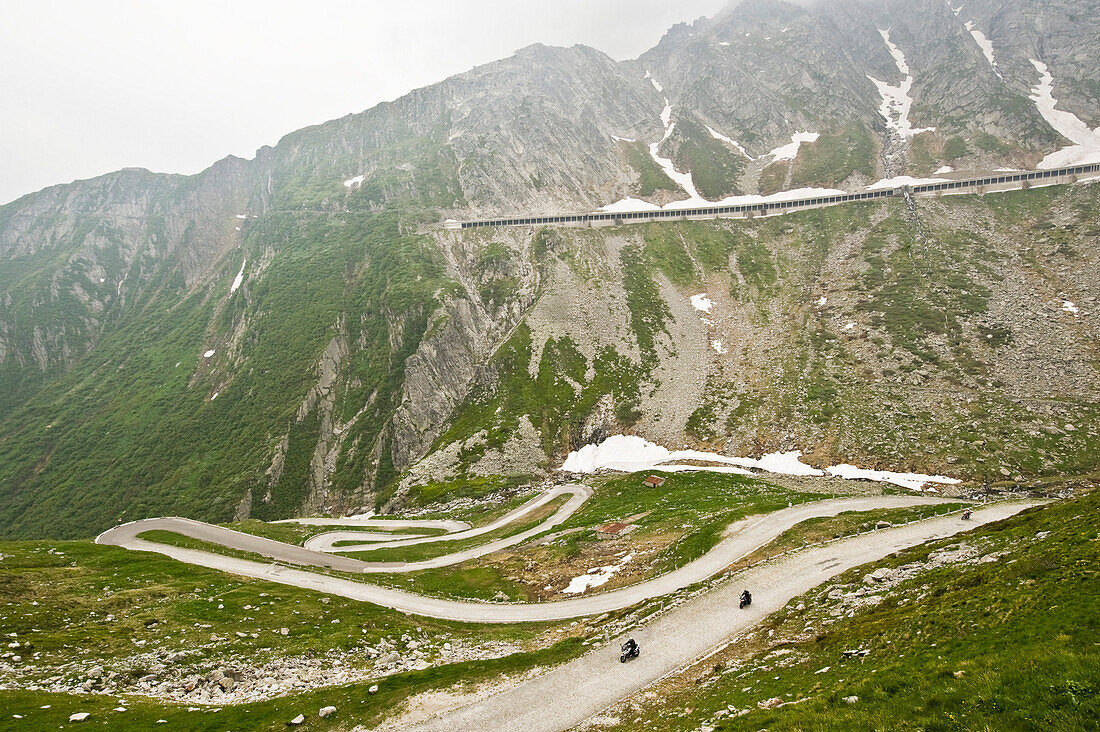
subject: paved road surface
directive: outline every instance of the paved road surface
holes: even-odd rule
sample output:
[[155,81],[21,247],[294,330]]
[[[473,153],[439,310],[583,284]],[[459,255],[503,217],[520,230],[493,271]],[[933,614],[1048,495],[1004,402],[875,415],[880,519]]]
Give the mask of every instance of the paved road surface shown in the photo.
[[[415,614],[459,621],[491,623],[559,620],[624,608],[650,598],[662,596],[711,577],[796,524],[809,518],[834,515],[843,511],[902,507],[943,502],[928,496],[871,496],[804,503],[766,515],[752,516],[732,524],[721,541],[705,555],[676,570],[644,582],[600,594],[552,602],[511,604],[469,602],[434,598],[303,570],[142,540],[136,534],[152,529],[163,529],[290,562],[362,573],[364,564],[374,571],[386,571],[376,564],[314,551],[186,519],[174,518],[149,519],[115,527],[96,538],[97,543],[112,544],[138,550],[157,552],[193,564],[368,602]],[[406,564],[394,563],[394,570],[399,571],[424,563]],[[428,560],[435,563],[456,555]]]
[[[520,732],[556,732],[569,729],[672,672],[707,654],[732,636],[751,627],[791,600],[850,568],[872,561],[904,548],[965,531],[981,524],[1009,516],[1035,503],[1013,503],[974,509],[972,521],[964,521],[956,514],[871,533],[790,554],[741,572],[735,580],[697,597],[649,625],[632,632],[642,648],[640,658],[621,665],[618,658],[620,639],[536,678],[470,706],[407,728],[419,732],[511,731]],[[753,593],[753,604],[745,610],[738,610],[739,593],[746,587]]]
[[591,496],[592,490],[587,486],[574,484],[552,487],[492,522],[485,525],[439,536],[393,538],[382,545],[375,543],[334,547],[335,542],[356,540],[362,537],[362,533],[351,531],[331,531],[311,537],[304,544],[305,548],[325,552],[356,552],[384,548],[388,549],[426,543],[458,541],[486,534],[510,524],[562,495],[573,495],[572,499],[563,505],[550,521],[545,522],[538,527],[523,533],[523,540],[508,536],[509,543],[494,542],[492,552],[510,546],[560,523],[570,516]]
[[[485,527],[437,537],[397,540],[383,544],[371,544],[369,548],[405,546],[427,542],[452,540],[483,534],[521,517],[561,495],[570,495],[569,499],[553,514],[537,526],[517,534],[456,552],[416,562],[370,562],[331,554],[180,517],[164,517],[140,520],[120,525],[104,532],[96,538],[96,543],[157,552],[191,563],[251,576],[260,568],[270,571],[279,570],[274,566],[209,553],[201,550],[185,549],[140,539],[139,534],[154,530],[168,531],[229,548],[246,551],[290,563],[357,573],[404,573],[453,565],[495,552],[520,543],[565,521],[590,497],[593,489],[582,485],[564,485],[552,488]],[[302,574],[329,580],[336,580],[304,572]]]

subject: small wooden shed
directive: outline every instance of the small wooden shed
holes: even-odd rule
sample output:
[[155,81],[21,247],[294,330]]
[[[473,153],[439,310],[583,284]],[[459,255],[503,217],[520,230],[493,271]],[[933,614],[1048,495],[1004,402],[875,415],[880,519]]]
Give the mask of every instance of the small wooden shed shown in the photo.
[[665,478],[659,476],[651,475],[644,480],[644,484],[648,487],[654,488],[659,487],[665,482]]
[[596,529],[596,535],[598,539],[614,539],[627,533],[631,525],[623,522],[613,522],[605,525],[601,526]]

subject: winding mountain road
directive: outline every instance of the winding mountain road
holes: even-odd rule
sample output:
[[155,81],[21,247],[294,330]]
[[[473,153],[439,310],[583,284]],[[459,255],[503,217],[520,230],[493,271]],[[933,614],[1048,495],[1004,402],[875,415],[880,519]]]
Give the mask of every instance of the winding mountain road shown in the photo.
[[[489,551],[476,554],[480,556],[511,546],[557,525],[573,514],[592,495],[592,488],[578,484],[567,484],[549,489],[486,525],[475,528],[469,528],[438,536],[389,538],[383,543],[364,543],[351,545],[335,546],[337,542],[361,540],[365,537],[362,532],[348,531],[332,531],[313,536],[304,543],[304,548],[329,553],[360,552],[383,548],[395,548],[427,543],[460,541],[489,533],[510,524],[563,495],[573,496],[552,517],[538,526],[510,537],[483,546],[492,547]],[[426,528],[422,523],[416,528]]]
[[[255,572],[290,571],[277,566],[191,549],[186,549],[141,539],[140,534],[155,530],[167,531],[236,550],[250,552],[288,563],[355,573],[405,573],[454,565],[514,546],[565,521],[591,496],[592,489],[585,485],[569,484],[551,488],[486,526],[435,536],[396,539],[386,542],[340,547],[338,551],[400,547],[424,543],[453,541],[485,534],[517,520],[563,495],[571,496],[553,514],[536,526],[516,534],[459,551],[416,562],[370,562],[311,549],[308,542],[302,547],[182,517],[165,517],[140,520],[119,525],[100,534],[95,543],[162,553],[182,561],[253,577],[261,576]],[[333,552],[332,543],[347,538],[363,538],[354,532],[327,532],[319,545]],[[425,528],[436,522],[392,521],[396,528]],[[298,573],[323,580],[337,579],[307,572]],[[369,526],[378,527],[384,521],[372,520]],[[314,525],[320,525],[328,519],[313,519]],[[374,602],[369,597],[356,598]]]
[[[845,571],[910,546],[953,535],[1014,514],[1039,502],[1024,501],[976,507],[969,522],[954,513],[803,549],[754,566],[633,631],[643,650],[640,658],[625,665],[618,662],[619,639],[508,690],[406,728],[423,732],[510,730],[526,732],[559,732],[570,728],[713,651],[737,633],[749,629],[792,599]],[[162,554],[191,564],[372,603],[415,614],[464,622],[507,623],[561,620],[620,609],[685,588],[719,574],[730,565],[804,520],[841,513],[942,503],[944,499],[927,496],[871,496],[804,503],[772,513],[747,517],[730,525],[719,542],[705,555],[671,572],[637,584],[594,595],[543,603],[480,603],[434,598],[300,569],[148,541],[138,536],[147,530],[165,530],[291,563],[357,572],[406,571],[462,561],[516,544],[562,521],[588,499],[591,490],[582,486],[561,486],[539,496],[487,526],[438,537],[403,538],[400,545],[483,534],[516,520],[561,495],[570,494],[569,500],[541,525],[511,537],[420,563],[371,563],[287,544],[182,518],[149,519],[119,526],[102,533],[95,542]],[[753,591],[753,605],[739,611],[738,596],[745,586]],[[320,546],[331,546],[343,532],[330,532]]]
[[[451,564],[487,554],[486,548],[518,543],[515,539],[535,530],[450,555],[412,563],[372,563],[315,551],[183,518],[163,518],[138,521],[116,527],[101,534],[95,542],[160,553],[188,563],[372,603],[415,614],[463,622],[498,623],[553,621],[621,609],[651,598],[662,596],[709,578],[803,520],[845,512],[941,503],[943,499],[921,496],[868,496],[804,503],[768,514],[751,516],[731,524],[720,541],[703,556],[675,570],[641,583],[598,594],[545,603],[482,603],[435,598],[299,569],[139,539],[139,534],[154,529],[171,531],[235,549],[258,553],[280,561],[357,573],[394,571],[403,572]],[[535,529],[542,529],[586,495],[587,488],[578,492],[548,520]],[[577,486],[561,486],[563,491]],[[889,535],[889,531],[872,535]]]
[[[982,524],[1011,516],[1035,502],[997,504],[974,510],[972,521],[964,521],[956,514],[869,533],[788,554],[739,573],[735,581],[725,582],[631,633],[641,646],[641,657],[626,664],[619,664],[619,645],[623,638],[613,638],[611,643],[508,690],[421,723],[401,728],[421,732],[469,732],[485,730],[525,732],[558,732],[569,729],[718,648],[736,634],[749,629],[793,599],[849,569],[921,543],[966,531]],[[739,593],[747,586],[753,594],[753,604],[744,610],[738,610]]]

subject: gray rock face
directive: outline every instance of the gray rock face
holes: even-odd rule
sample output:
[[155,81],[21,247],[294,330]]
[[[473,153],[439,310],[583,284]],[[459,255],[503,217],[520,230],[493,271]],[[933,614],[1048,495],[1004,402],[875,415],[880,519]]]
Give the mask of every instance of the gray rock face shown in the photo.
[[[128,490],[96,498],[98,528],[132,510],[209,509],[206,518],[344,510],[382,502],[414,477],[492,476],[503,470],[537,476],[561,456],[546,444],[551,414],[508,413],[508,431],[439,442],[473,394],[500,386],[500,351],[523,326],[531,332],[529,374],[535,379],[548,338],[567,339],[589,368],[611,348],[621,360],[619,386],[652,364],[632,401],[609,385],[567,429],[569,446],[627,428],[670,444],[690,441],[740,452],[833,439],[814,415],[751,414],[755,387],[780,384],[799,395],[808,387],[766,359],[783,351],[808,311],[780,270],[776,283],[752,282],[753,246],[740,238],[720,266],[655,276],[657,295],[670,317],[646,355],[635,336],[620,257],[624,246],[646,247],[645,236],[551,235],[514,230],[446,233],[433,226],[446,217],[588,209],[634,195],[660,175],[647,146],[662,140],[666,99],[675,125],[659,151],[712,195],[803,185],[853,186],[879,174],[929,173],[945,161],[962,168],[1029,165],[1066,142],[1038,115],[1028,95],[1039,79],[1030,58],[1049,65],[1060,107],[1100,125],[1100,100],[1094,78],[1100,19],[1087,0],[969,0],[958,14],[940,0],[838,0],[806,7],[765,0],[735,4],[712,18],[677,26],[638,60],[618,62],[593,49],[534,46],[368,110],[290,134],[249,161],[230,157],[191,177],[130,169],[33,193],[0,208],[0,452],[0,482],[16,487],[0,498],[0,527],[13,533],[45,531],[59,511],[82,515],[39,470],[64,456],[101,450],[100,436],[53,420],[79,386],[117,381],[84,405],[88,414],[117,408],[109,440],[119,464],[136,463]],[[1045,367],[1062,349],[1083,354],[1095,342],[1093,248],[1081,247],[1070,257],[1058,242],[1080,224],[1068,210],[1055,213],[1040,255],[1051,276],[1044,280],[1009,242],[993,240],[1006,280],[981,276],[991,293],[986,313],[967,322],[957,339],[983,358],[991,381],[1019,385],[1022,397],[1039,399],[1058,386],[1091,400],[1096,370],[1075,356]],[[188,418],[165,441],[195,440],[194,453],[232,437],[245,415],[260,415],[242,464],[210,476],[125,432],[129,416],[184,395]],[[883,339],[873,323],[883,311],[851,294],[844,311],[860,328],[839,333],[861,368],[843,375],[852,384],[899,369],[906,388],[933,387],[937,374],[916,364],[889,363],[857,333]],[[909,140],[891,137],[879,112],[881,97],[868,76],[898,85],[903,76],[879,32],[887,29],[911,69],[912,125],[937,129]],[[800,283],[857,290],[868,266],[855,223],[847,240],[838,237],[820,271],[803,268]],[[245,375],[283,384],[285,344],[308,348],[299,379],[266,404],[232,391]],[[273,334],[266,319],[311,304],[278,300],[293,278],[326,283],[332,297],[306,319],[282,318]],[[709,326],[681,299],[689,287],[760,295],[735,301]],[[810,252],[772,232],[763,236],[769,262],[800,267]],[[823,137],[777,167],[764,155],[801,130]],[[1044,404],[1032,428],[1040,434],[1071,419],[1085,440],[1092,423]],[[386,294],[438,274],[437,291],[391,308]],[[380,219],[394,229],[368,256],[355,248]],[[1019,339],[987,354],[982,329],[1006,328]],[[994,44],[995,69],[970,31],[976,27]],[[649,199],[664,202],[687,194],[650,184]],[[1053,302],[1055,295],[1085,310],[1072,322]],[[166,358],[181,342],[201,344],[187,359]],[[578,394],[593,374],[560,376]],[[406,245],[409,256],[387,265],[382,254]],[[940,229],[951,213],[926,204]],[[977,376],[961,369],[962,388],[976,389]],[[706,131],[706,126],[744,147],[744,153]],[[944,339],[931,347],[942,359],[951,348]],[[388,280],[362,284],[388,265]],[[841,325],[822,317],[821,335]],[[130,405],[134,385],[147,390]]]

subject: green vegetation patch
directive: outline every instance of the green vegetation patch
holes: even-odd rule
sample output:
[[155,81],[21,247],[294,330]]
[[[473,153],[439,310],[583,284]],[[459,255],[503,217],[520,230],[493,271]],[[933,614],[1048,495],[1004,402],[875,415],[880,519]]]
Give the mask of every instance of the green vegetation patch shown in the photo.
[[716,139],[692,116],[677,117],[676,126],[671,139],[666,145],[673,144],[672,158],[677,170],[690,170],[697,191],[705,198],[712,201],[742,193],[738,182],[746,162],[744,157],[730,149],[728,145]]
[[791,172],[790,188],[795,189],[805,187],[835,187],[857,172],[870,180],[875,176],[874,145],[869,131],[860,124],[852,123],[834,132],[823,132],[815,142],[801,144]]
[[[1100,723],[1100,656],[1094,639],[1099,635],[1100,541],[1095,517],[1100,513],[1100,494],[1092,493],[978,528],[966,536],[940,540],[907,550],[878,564],[856,568],[793,601],[764,621],[763,634],[743,640],[748,656],[723,662],[720,656],[697,670],[697,678],[610,728],[616,730],[693,730],[705,724],[716,730],[894,729],[911,730],[1093,729]],[[924,560],[933,552],[963,543],[981,548],[993,561],[948,565],[926,571],[890,590],[882,601],[824,626],[818,616],[828,614],[830,588],[839,585],[853,591],[876,566],[894,567]],[[762,710],[758,703],[776,697],[786,705]],[[844,659],[848,649],[866,649],[866,656]],[[735,717],[728,710],[748,710]]]
[[673,181],[668,176],[652,158],[647,145],[641,142],[634,142],[620,141],[618,144],[625,155],[627,162],[639,174],[639,180],[635,192],[639,197],[646,198],[652,196],[659,191],[680,192],[680,187]]

